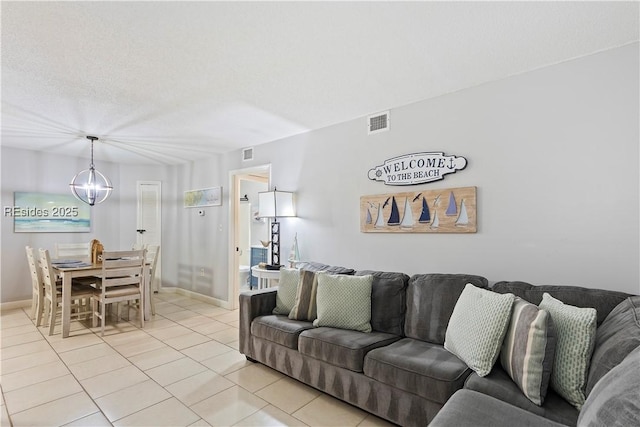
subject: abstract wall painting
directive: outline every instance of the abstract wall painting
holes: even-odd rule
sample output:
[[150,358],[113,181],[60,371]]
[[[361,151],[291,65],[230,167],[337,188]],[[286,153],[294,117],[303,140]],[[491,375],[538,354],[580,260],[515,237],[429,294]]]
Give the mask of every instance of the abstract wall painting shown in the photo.
[[184,207],[188,208],[210,206],[222,206],[222,187],[212,187],[203,189],[184,191]]

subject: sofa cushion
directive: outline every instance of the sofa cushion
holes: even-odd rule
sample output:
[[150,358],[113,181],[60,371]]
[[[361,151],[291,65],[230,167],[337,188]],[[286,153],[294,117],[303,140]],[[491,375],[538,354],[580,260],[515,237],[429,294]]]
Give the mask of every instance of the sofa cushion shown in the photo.
[[498,363],[487,377],[480,377],[473,372],[467,379],[464,386],[465,389],[474,390],[523,409],[527,411],[566,425],[575,425],[578,417],[578,410],[561,397],[551,388],[549,388],[543,405],[539,406],[535,404],[524,395]]
[[321,272],[318,275],[317,300],[317,317],[313,323],[314,327],[330,327],[353,330],[368,333],[372,330],[370,322],[371,318],[371,294],[372,276],[364,276],[334,275]]
[[623,427],[640,425],[640,348],[635,348],[620,364],[609,371],[593,388],[578,419],[578,426],[592,426]]
[[357,331],[323,327],[306,330],[300,334],[298,348],[300,353],[355,372],[362,372],[365,355],[371,350],[397,341],[400,337],[393,335],[379,332],[365,333]]
[[585,400],[585,389],[589,363],[591,358],[595,341],[596,323],[596,310],[592,308],[579,308],[564,303],[545,293],[539,307],[549,311],[557,331],[557,343],[551,380],[551,386],[562,396],[577,408],[581,408]]
[[289,315],[290,311],[294,306],[297,292],[298,284],[300,280],[300,270],[297,269],[281,268],[276,297],[276,306],[273,311],[273,314]]
[[617,365],[632,351],[640,345],[640,295],[626,299],[613,309],[602,324],[596,330],[596,341],[588,377],[586,391],[587,397],[595,385],[607,372]]
[[467,427],[489,426],[494,427],[511,427],[515,426],[522,427],[560,427],[564,425],[539,416],[494,398],[472,390],[458,390],[429,424],[429,427]]
[[407,308],[405,322],[405,333],[407,337],[438,344],[444,344],[446,330],[455,305],[466,284],[470,283],[481,288],[488,288],[488,282],[486,278],[474,275],[460,274],[422,274],[412,276],[409,282],[407,292]]
[[459,298],[452,313],[446,333],[444,347],[456,355],[481,376],[486,376],[491,370],[499,354],[505,333],[508,326],[513,302],[515,298],[513,294],[499,294],[467,284]]
[[417,395],[437,403],[444,404],[454,392],[463,387],[464,381],[471,371],[464,362],[454,355],[446,350],[440,345],[408,338],[404,338],[387,346],[370,351],[365,358],[364,369],[364,374],[380,382]]
[[371,296],[371,326],[374,331],[383,332],[400,336],[404,334],[404,323],[406,308],[406,290],[409,280],[409,276],[403,273],[372,271],[357,271],[354,275],[359,276],[369,275],[373,276]]
[[251,324],[251,335],[280,344],[289,348],[298,349],[298,338],[301,332],[313,328],[312,322],[293,320],[281,315],[265,315],[256,317]]
[[288,316],[290,319],[312,321],[316,319],[317,315],[317,305],[316,301],[317,295],[317,274],[318,273],[302,269],[300,275],[300,280],[298,284],[295,301],[295,303]]
[[567,304],[578,307],[588,307],[595,308],[597,312],[597,321],[598,325],[606,318],[610,311],[625,299],[632,295],[621,292],[572,286],[560,285],[541,285],[537,286],[524,282],[515,281],[511,282],[503,281],[493,285],[492,290],[501,293],[512,293],[534,304],[539,305],[545,292],[557,299]]
[[518,297],[514,301],[509,327],[505,336],[500,354],[500,360],[503,368],[530,400],[538,405],[543,403],[547,390],[553,366],[556,342],[556,333],[552,318],[547,311],[540,309],[536,306]]

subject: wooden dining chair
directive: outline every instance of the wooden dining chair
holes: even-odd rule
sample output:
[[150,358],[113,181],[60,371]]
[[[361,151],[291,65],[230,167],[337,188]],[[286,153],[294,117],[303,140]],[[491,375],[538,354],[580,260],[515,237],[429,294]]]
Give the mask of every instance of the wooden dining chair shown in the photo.
[[100,318],[101,335],[104,335],[106,320],[106,304],[135,300],[141,301],[138,308],[141,329],[144,327],[144,278],[145,250],[130,251],[103,251],[102,272],[101,276],[97,281],[101,291],[93,297],[93,326],[97,328],[97,319]]
[[36,320],[36,326],[40,326],[42,318],[44,303],[44,288],[42,278],[42,274],[35,256],[33,248],[29,246],[26,246],[26,254],[32,282],[32,297],[31,318]]
[[55,252],[54,254],[56,259],[80,259],[78,258],[86,259],[91,259],[90,247],[88,241],[83,243],[55,243]]
[[149,264],[150,273],[149,280],[149,295],[152,315],[155,315],[155,306],[154,295],[156,278],[157,264],[159,259],[160,251],[160,245],[149,245],[147,248],[146,259]]
[[[49,320],[49,335],[53,335],[56,320],[58,312],[61,311],[62,301],[62,291],[61,287],[57,285],[55,273],[52,267],[49,251],[45,249],[39,249],[40,257],[39,261],[43,285],[44,318]],[[81,284],[72,283],[70,301],[72,301],[71,312],[71,317],[79,317],[92,314],[91,305],[92,298],[97,290],[93,287]]]

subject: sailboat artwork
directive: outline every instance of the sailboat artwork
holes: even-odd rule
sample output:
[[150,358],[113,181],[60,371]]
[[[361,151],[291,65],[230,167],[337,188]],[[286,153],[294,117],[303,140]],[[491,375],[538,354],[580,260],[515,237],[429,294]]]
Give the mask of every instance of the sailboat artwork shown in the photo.
[[455,197],[453,191],[451,191],[449,197],[449,203],[447,209],[445,213],[448,216],[453,216],[457,215],[457,207]]
[[455,223],[456,226],[464,226],[468,225],[469,221],[464,199],[462,199],[461,202],[460,213]]
[[437,211],[435,211],[434,218],[432,223],[430,227],[432,230],[440,228],[439,227],[440,222],[438,216]]
[[384,227],[385,225],[383,214],[383,207],[382,203],[379,203],[378,205],[377,218],[374,227],[379,229]]
[[429,223],[431,220],[429,208],[425,197],[423,197],[422,200],[422,209],[421,214],[418,221],[420,223]]
[[414,225],[413,212],[412,214],[411,202],[409,202],[409,197],[405,197],[405,201],[403,217],[399,225],[403,228],[412,228]]
[[389,218],[387,222],[387,225],[392,226],[398,225],[400,224],[400,220],[398,208],[395,197],[392,197],[392,201],[391,212]]
[[362,196],[360,200],[360,224],[361,232],[422,233],[477,233],[477,220],[476,187],[453,188]]

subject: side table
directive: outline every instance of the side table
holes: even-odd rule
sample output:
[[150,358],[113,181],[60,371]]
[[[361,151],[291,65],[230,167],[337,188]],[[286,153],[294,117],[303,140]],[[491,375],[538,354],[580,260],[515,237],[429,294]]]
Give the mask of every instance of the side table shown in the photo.
[[257,266],[251,267],[252,276],[258,278],[258,289],[260,289],[271,286],[271,280],[279,280],[280,274],[280,270],[269,270],[261,268]]

